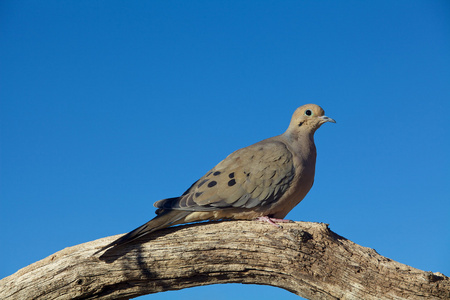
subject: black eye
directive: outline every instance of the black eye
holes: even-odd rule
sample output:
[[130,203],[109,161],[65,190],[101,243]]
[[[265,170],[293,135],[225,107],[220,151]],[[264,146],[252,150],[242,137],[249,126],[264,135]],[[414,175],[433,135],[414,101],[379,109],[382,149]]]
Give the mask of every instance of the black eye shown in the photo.
[[310,116],[312,115],[312,111],[308,109],[308,110],[305,111],[305,115]]

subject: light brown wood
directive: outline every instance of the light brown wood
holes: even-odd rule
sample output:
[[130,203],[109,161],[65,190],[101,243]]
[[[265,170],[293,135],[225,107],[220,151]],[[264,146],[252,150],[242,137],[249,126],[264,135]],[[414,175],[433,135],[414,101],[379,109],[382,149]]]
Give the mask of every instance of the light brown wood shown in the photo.
[[231,221],[196,224],[165,229],[118,248],[94,255],[96,251],[119,236],[104,238],[65,249],[26,267],[0,281],[0,299],[126,299],[142,295],[197,286],[222,283],[237,283],[270,285],[282,288],[309,299],[450,299],[450,279],[442,274],[422,271],[394,261],[380,255],[371,249],[360,246],[330,231],[326,224],[302,222],[283,224],[283,230],[265,223],[247,221]]

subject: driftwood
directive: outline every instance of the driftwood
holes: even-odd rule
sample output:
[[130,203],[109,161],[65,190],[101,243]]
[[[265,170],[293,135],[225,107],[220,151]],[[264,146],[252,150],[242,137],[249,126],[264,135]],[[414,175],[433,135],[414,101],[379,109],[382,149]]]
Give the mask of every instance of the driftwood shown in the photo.
[[374,250],[360,246],[332,232],[326,224],[302,222],[283,224],[283,230],[262,222],[232,221],[188,225],[165,229],[118,248],[99,254],[93,254],[118,236],[108,237],[64,249],[44,259],[26,267],[0,281],[0,299],[126,299],[142,295],[197,286],[222,283],[236,283],[270,285],[282,288],[308,299],[450,299],[450,279],[442,274],[422,271],[394,261],[380,255]]

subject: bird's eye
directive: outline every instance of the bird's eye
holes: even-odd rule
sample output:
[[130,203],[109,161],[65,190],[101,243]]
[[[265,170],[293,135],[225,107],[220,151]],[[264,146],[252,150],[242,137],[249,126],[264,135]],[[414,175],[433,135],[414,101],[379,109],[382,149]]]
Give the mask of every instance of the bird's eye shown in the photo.
[[310,116],[313,114],[311,110],[309,110],[309,109],[305,111],[305,115]]

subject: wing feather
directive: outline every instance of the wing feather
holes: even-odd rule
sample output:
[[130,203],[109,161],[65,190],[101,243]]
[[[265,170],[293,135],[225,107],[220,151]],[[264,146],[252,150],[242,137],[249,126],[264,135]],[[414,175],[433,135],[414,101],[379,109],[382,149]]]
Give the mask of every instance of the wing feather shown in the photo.
[[278,200],[285,192],[293,181],[295,171],[293,161],[293,156],[285,144],[278,141],[266,141],[235,151],[196,182],[179,198],[171,198],[158,201],[153,204],[162,210],[209,211],[236,207],[251,208],[268,204]]

